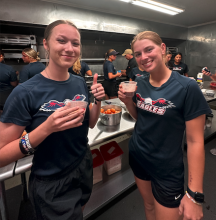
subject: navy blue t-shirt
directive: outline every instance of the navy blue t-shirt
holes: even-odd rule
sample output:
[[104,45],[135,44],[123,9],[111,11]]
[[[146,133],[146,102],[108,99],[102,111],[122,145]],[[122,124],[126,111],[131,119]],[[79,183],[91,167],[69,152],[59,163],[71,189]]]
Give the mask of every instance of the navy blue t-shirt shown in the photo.
[[0,63],[0,92],[2,92],[13,88],[13,86],[11,86],[10,82],[18,81],[17,80],[17,76],[15,71],[12,67],[2,63]]
[[182,187],[184,176],[183,153],[181,148],[184,131],[186,127],[185,122],[204,114],[210,113],[211,111],[200,89],[195,81],[189,78],[182,76],[178,72],[173,71],[168,81],[160,87],[153,87],[149,82],[149,75],[142,77],[136,78],[138,88],[133,99],[137,107],[137,119],[132,137],[129,143],[129,151],[149,173],[154,178],[161,184],[167,183],[166,186],[169,187],[171,182],[176,186]]
[[184,74],[189,72],[188,66],[184,63],[180,62],[179,66],[178,64],[177,66],[174,62],[173,65],[172,70],[175,71],[176,71],[182,75],[184,75]]
[[130,78],[134,81],[136,78],[136,77],[140,77],[144,75],[149,74],[149,73],[145,71],[141,71],[138,67],[136,67],[132,69],[129,77]]
[[[84,78],[85,76],[86,72],[90,70],[89,66],[84,62],[81,62],[81,68],[80,73]],[[76,75],[78,74],[73,71],[73,66],[69,68],[68,71],[69,72]]]
[[108,60],[104,63],[103,72],[104,70],[104,79],[108,81],[116,81],[116,78],[112,79],[109,79],[108,74],[110,72],[114,74],[115,75],[116,74],[116,70],[112,62]]
[[19,83],[22,83],[26,81],[31,78],[37,74],[41,72],[46,68],[44,64],[40,62],[35,62],[31,63],[27,64],[29,65],[24,66],[22,70],[20,71],[19,76]]
[[[90,96],[84,78],[70,74],[70,78],[65,81],[56,81],[46,78],[40,74],[37,75],[24,83],[16,87],[7,99],[3,113],[0,119],[3,123],[11,123],[22,126],[26,126],[26,131],[30,132],[36,128],[42,123],[57,109],[64,106],[68,100],[84,100],[90,103]],[[85,154],[88,142],[88,137],[87,139],[89,124],[89,108],[87,108],[82,126],[62,131],[53,133],[46,138],[42,143],[38,145],[37,149],[34,154],[32,170],[36,175],[45,176],[55,174],[72,165],[80,162]]]

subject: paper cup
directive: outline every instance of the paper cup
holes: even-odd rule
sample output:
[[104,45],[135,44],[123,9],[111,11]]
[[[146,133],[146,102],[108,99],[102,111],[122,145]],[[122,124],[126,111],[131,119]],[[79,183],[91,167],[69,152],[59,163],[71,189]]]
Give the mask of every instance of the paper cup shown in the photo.
[[131,81],[125,81],[121,83],[122,87],[125,92],[125,95],[128,97],[133,97],[134,95],[135,90],[136,88],[137,82]]

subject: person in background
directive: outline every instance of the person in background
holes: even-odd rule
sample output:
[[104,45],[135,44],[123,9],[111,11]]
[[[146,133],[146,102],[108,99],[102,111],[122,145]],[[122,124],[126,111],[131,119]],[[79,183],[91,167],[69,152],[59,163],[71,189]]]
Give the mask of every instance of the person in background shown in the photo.
[[106,100],[110,99],[117,98],[118,92],[117,84],[116,79],[117,77],[121,77],[121,72],[116,72],[116,70],[112,62],[116,60],[117,54],[119,54],[119,52],[117,52],[113,49],[109,49],[106,53],[105,55],[105,59],[103,67],[104,74],[104,78],[103,85],[105,92],[105,98]]
[[127,80],[129,80],[131,75],[131,72],[133,68],[137,67],[137,64],[135,59],[133,55],[133,51],[130,49],[126,49],[122,55],[123,56],[128,60],[128,64],[126,70],[121,70],[122,75],[127,77]]
[[89,67],[85,62],[81,61],[80,62],[80,57],[74,64],[73,66],[68,69],[68,72],[73,73],[71,74],[79,75],[79,74],[84,77],[85,77],[85,74],[89,76],[92,76],[92,72]]
[[140,67],[138,67],[140,66],[136,67],[131,70],[130,77],[130,81],[135,81],[137,77],[140,77],[145,75],[148,74],[147,72]]
[[[166,46],[157,33],[150,31],[146,31],[140,33],[134,37],[131,45],[137,62],[140,67],[149,73],[142,77],[136,78],[137,88],[134,97],[127,97],[121,85],[118,92],[119,98],[126,106],[132,117],[137,120],[135,126],[132,136],[129,142],[129,163],[135,176],[135,180],[144,202],[146,218],[148,220],[190,220],[194,219],[199,220],[203,219],[203,211],[202,204],[204,203],[203,182],[205,156],[204,145],[204,132],[205,114],[212,113],[202,93],[195,80],[185,77],[174,71],[169,70],[166,66],[164,61],[164,57],[166,53]],[[184,168],[182,146],[182,139],[185,129],[187,138],[188,176],[188,184],[187,191],[184,193]]]
[[[10,95],[5,105],[0,121],[0,168],[21,158],[25,155],[34,153],[33,162],[29,182],[29,197],[34,208],[37,220],[53,219],[70,220],[82,220],[83,216],[82,212],[91,195],[93,184],[93,171],[92,156],[88,144],[88,129],[94,127],[100,114],[101,105],[101,101],[105,94],[102,85],[97,83],[98,74],[94,74],[93,83],[91,90],[95,100],[94,104],[90,104],[90,95],[85,80],[81,77],[69,73],[68,70],[80,56],[81,44],[80,33],[76,26],[69,21],[61,20],[57,20],[47,26],[45,30],[43,42],[46,51],[49,57],[49,63],[45,70],[23,83],[17,86]],[[71,101],[86,101],[87,105],[86,109],[71,106]],[[24,137],[19,138],[25,129],[27,132]]]
[[3,63],[4,61],[4,54],[2,50],[0,50],[0,111],[2,111],[4,105],[7,98],[12,91],[14,87],[16,87],[18,83],[17,78],[16,72],[12,67],[7,65]]
[[173,65],[171,61],[172,55],[171,51],[167,51],[166,54],[165,60],[165,64],[171,71],[173,69]]
[[34,50],[35,49],[29,48],[25,48],[22,52],[22,58],[24,62],[24,63],[28,63],[28,65],[25,65],[21,71],[20,70],[19,77],[19,83],[22,83],[26,81],[31,78],[37,74],[41,72],[45,69],[45,65],[43,63],[39,62],[40,60],[40,58],[38,56],[39,53]]
[[179,74],[183,75],[187,77],[188,77],[188,73],[189,71],[188,67],[185,63],[181,62],[182,58],[182,54],[179,52],[175,55],[173,65],[173,71],[175,71],[179,72]]
[[[216,74],[212,74],[211,72],[207,72],[204,70],[202,70],[202,72],[203,74],[208,76],[214,81],[216,81]],[[211,154],[215,156],[216,156],[216,146],[214,149],[213,147],[210,151]],[[207,66],[206,68],[208,69]]]

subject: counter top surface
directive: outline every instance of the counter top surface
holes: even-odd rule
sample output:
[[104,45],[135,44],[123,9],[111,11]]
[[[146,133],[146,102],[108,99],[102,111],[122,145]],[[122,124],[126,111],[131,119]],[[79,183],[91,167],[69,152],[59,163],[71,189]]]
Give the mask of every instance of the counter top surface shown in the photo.
[[[97,123],[93,129],[89,129],[89,135],[88,133],[89,143],[90,147],[103,142],[115,136],[129,132],[133,130],[135,124],[135,120],[123,109],[122,108],[122,113],[121,120],[119,125],[111,126],[107,126],[101,123],[100,118],[99,118]],[[109,100],[109,102],[110,102],[120,105],[120,101],[117,97],[116,99]],[[101,106],[107,105],[103,100]]]

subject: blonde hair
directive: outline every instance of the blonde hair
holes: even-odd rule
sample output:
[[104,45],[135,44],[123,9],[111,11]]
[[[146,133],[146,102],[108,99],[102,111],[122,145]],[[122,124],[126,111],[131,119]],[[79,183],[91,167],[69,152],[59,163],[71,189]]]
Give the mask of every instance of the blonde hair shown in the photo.
[[146,39],[150,40],[156,44],[156,45],[161,46],[162,42],[163,43],[161,38],[160,37],[156,32],[148,31],[143,31],[145,32],[141,32],[135,36],[131,44],[131,48],[134,53],[133,49],[134,43],[138,40],[142,40]]
[[81,66],[80,57],[73,65],[73,70],[76,74],[80,74]]
[[38,56],[39,54],[39,52],[36,52],[34,49],[30,48],[25,48],[25,50],[24,48],[22,52],[24,53],[29,57],[35,60],[40,61],[40,57]]

